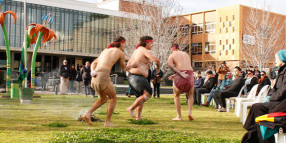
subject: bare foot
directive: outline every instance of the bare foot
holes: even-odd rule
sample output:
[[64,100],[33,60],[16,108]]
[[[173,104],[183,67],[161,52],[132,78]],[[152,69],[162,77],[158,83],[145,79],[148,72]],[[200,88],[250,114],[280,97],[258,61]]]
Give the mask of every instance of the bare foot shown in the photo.
[[130,106],[127,110],[127,111],[130,115],[131,117],[136,118],[134,111],[135,110],[131,110]]
[[177,117],[178,118],[174,118],[171,120],[179,121],[183,120],[182,119]]
[[137,117],[136,120],[142,120],[144,118],[141,117]]
[[105,123],[104,126],[105,126],[113,127],[118,126],[110,123],[109,123]]
[[84,115],[83,117],[85,121],[86,122],[88,123],[86,124],[92,125],[91,116],[90,115],[88,116],[89,115]]
[[189,119],[189,121],[191,121],[195,119],[190,115],[188,115]]

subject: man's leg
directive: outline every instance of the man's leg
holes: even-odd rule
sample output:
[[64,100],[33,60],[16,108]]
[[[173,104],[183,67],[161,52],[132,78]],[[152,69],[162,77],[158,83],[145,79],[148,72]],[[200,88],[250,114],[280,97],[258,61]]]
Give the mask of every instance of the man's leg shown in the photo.
[[144,102],[146,102],[151,96],[148,92],[144,91],[144,94],[136,99],[134,102],[127,110],[131,116],[131,117],[136,118],[135,114],[134,113],[135,108],[139,106],[144,104]]
[[60,94],[63,94],[64,88],[64,77],[61,77],[60,80]]
[[222,108],[222,109],[219,111],[224,112],[226,111],[225,107],[226,109],[226,103],[225,99],[231,97],[236,97],[237,95],[237,93],[236,92],[226,91],[224,92],[220,92],[220,100]]
[[137,116],[136,120],[141,120],[142,118],[142,112],[143,106],[144,104],[140,105],[139,105],[137,109]]
[[197,105],[198,104],[197,99],[197,95],[196,94],[197,88],[194,88],[193,96],[194,104]]
[[[181,93],[179,89],[174,85],[173,87],[174,97],[174,101],[177,112],[177,117],[172,119],[173,120],[182,120],[181,113],[181,108],[180,97],[180,93]],[[189,100],[191,101],[190,98]]]
[[156,96],[156,84],[153,84],[153,98],[157,97]]
[[98,93],[100,97],[100,99],[99,99],[95,102],[93,104],[89,110],[88,111],[83,117],[88,124],[91,125],[92,125],[91,116],[94,111],[107,102],[107,94],[103,92],[101,93],[98,92]]
[[201,94],[207,93],[209,91],[205,88],[199,88],[196,90],[197,102],[199,106],[201,103]]
[[117,99],[116,94],[114,87],[112,83],[110,83],[110,84],[104,91],[108,96],[110,100],[107,111],[107,114],[105,124],[104,126],[115,126],[110,123],[111,117],[115,108]]
[[221,107],[222,105],[222,103],[220,101],[220,96],[219,92],[215,92],[214,95],[214,99],[218,101],[217,102]]
[[160,83],[158,83],[157,86],[157,97],[160,98]]
[[194,88],[192,88],[188,93],[187,95],[189,96],[188,99],[188,116],[190,121],[194,120],[193,116],[192,118],[192,113],[193,99],[193,92]]

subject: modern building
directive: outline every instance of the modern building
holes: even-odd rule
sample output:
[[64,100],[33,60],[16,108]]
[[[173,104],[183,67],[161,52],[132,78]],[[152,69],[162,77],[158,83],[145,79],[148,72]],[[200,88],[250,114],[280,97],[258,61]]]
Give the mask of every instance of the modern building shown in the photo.
[[[212,65],[218,67],[221,61],[226,61],[227,65],[233,68],[233,67],[238,65],[243,67],[245,60],[242,55],[242,52],[249,52],[246,50],[242,51],[240,47],[244,46],[243,38],[245,34],[248,34],[245,27],[250,25],[246,25],[245,22],[249,17],[251,7],[246,6],[242,5],[233,5],[235,6],[230,6],[211,10],[198,12],[182,15],[179,16],[185,19],[185,23],[182,25],[180,25],[179,36],[186,36],[190,39],[187,44],[189,44],[189,48],[188,52],[190,53],[192,61],[193,61],[193,66],[199,68],[207,68]],[[285,19],[285,15],[278,14],[270,12],[270,17],[272,18],[275,16],[283,22]],[[279,37],[281,40],[285,40],[286,30],[284,26],[283,32],[283,36]],[[261,12],[261,10],[255,9],[256,10]],[[285,41],[284,43],[285,48]]]
[[[87,61],[92,62],[95,58],[99,56],[100,52],[110,44],[114,37],[114,19],[118,20],[126,18],[124,12],[108,10],[100,8],[95,4],[77,1],[78,0],[26,0],[26,15],[27,19],[26,24],[35,23],[42,24],[42,16],[51,12],[55,22],[49,27],[56,33],[57,39],[55,42],[51,41],[40,45],[36,60],[36,71],[41,72],[45,70],[48,72],[56,72],[64,59],[68,59],[68,64],[83,65]],[[17,20],[14,25],[13,18],[8,14],[5,20],[5,24],[9,35],[11,52],[12,74],[18,71],[21,57],[21,50],[23,45],[24,33],[24,0],[4,0],[2,7],[3,11],[13,10],[17,15]],[[6,52],[4,38],[1,36],[0,41],[0,70],[6,72]],[[34,45],[28,48],[28,60],[30,62]],[[117,70],[121,66],[117,65],[113,68],[113,71]],[[31,64],[28,62],[28,69],[30,69]],[[2,28],[0,28],[0,36],[2,33]]]

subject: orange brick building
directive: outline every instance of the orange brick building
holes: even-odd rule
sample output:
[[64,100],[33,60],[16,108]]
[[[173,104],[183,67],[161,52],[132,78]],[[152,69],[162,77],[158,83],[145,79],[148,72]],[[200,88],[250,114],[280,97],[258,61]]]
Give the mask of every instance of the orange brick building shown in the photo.
[[[245,59],[243,59],[242,52],[248,52],[246,51],[242,51],[240,47],[244,46],[243,41],[243,35],[247,33],[244,26],[247,26],[244,21],[247,19],[251,8],[246,6],[240,5],[230,6],[206,11],[198,12],[182,15],[179,16],[185,19],[185,23],[180,26],[180,30],[177,32],[184,34],[177,34],[179,35],[188,36],[189,40],[187,44],[189,45],[189,51],[188,51],[193,62],[193,67],[203,68],[207,68],[211,65],[219,66],[221,61],[226,61],[227,65],[232,68],[238,65],[243,67]],[[285,15],[270,13],[270,17],[274,17],[274,15],[282,21],[285,21]],[[285,38],[286,31],[284,27],[283,36],[280,37],[283,41]],[[285,41],[283,46],[285,48]]]

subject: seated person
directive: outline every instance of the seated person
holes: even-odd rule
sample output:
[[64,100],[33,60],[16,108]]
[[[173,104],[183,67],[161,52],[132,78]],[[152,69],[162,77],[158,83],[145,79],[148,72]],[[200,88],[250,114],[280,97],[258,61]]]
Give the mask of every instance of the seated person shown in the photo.
[[211,89],[215,86],[216,82],[216,80],[213,76],[213,72],[210,70],[208,70],[207,73],[208,81],[206,81],[206,82],[202,87],[198,88],[195,90],[194,91],[194,104],[196,105],[200,105],[201,101],[201,94],[208,93],[210,93]]
[[266,72],[264,71],[261,72],[261,77],[258,82],[259,83],[258,88],[256,94],[257,95],[258,95],[261,89],[266,85],[271,85],[271,84],[270,80],[266,74]]
[[231,97],[237,97],[241,89],[245,83],[245,81],[243,77],[241,75],[241,71],[242,71],[240,67],[236,66],[234,70],[233,74],[235,78],[232,82],[229,88],[226,89],[216,94],[215,95],[216,100],[220,103],[219,104],[222,108],[217,110],[217,111],[222,112],[226,112],[226,104],[225,99]]
[[271,142],[275,143],[275,139],[273,135],[269,138],[265,140],[262,139],[262,137],[259,125],[258,126],[255,122],[255,118],[262,115],[270,113],[279,112],[285,112],[286,110],[285,108],[286,104],[286,63],[286,50],[280,50],[279,52],[275,54],[275,62],[277,67],[279,67],[277,78],[276,82],[273,88],[274,89],[270,91],[268,96],[270,96],[269,101],[270,102],[261,103],[257,103],[253,105],[249,112],[248,116],[244,125],[244,128],[248,131],[244,136],[242,140],[242,142]]
[[[204,80],[201,76],[201,71],[197,71],[195,74],[194,89],[195,90],[203,86],[204,82]],[[188,102],[188,96],[186,93],[186,98]]]
[[[211,101],[215,94],[216,93],[220,92],[225,89],[229,88],[232,82],[232,77],[230,72],[228,72],[224,77],[222,82],[217,87],[212,89],[209,96],[208,95],[207,102],[201,105],[208,107],[210,102],[211,102]],[[216,98],[214,98],[215,101],[217,106],[215,107],[218,107],[218,100],[217,102]]]
[[252,70],[248,70],[247,73],[246,80],[245,81],[245,85],[246,87],[244,89],[244,94],[246,94],[251,90],[254,85],[258,84],[258,79],[255,75],[254,77],[254,72]]

